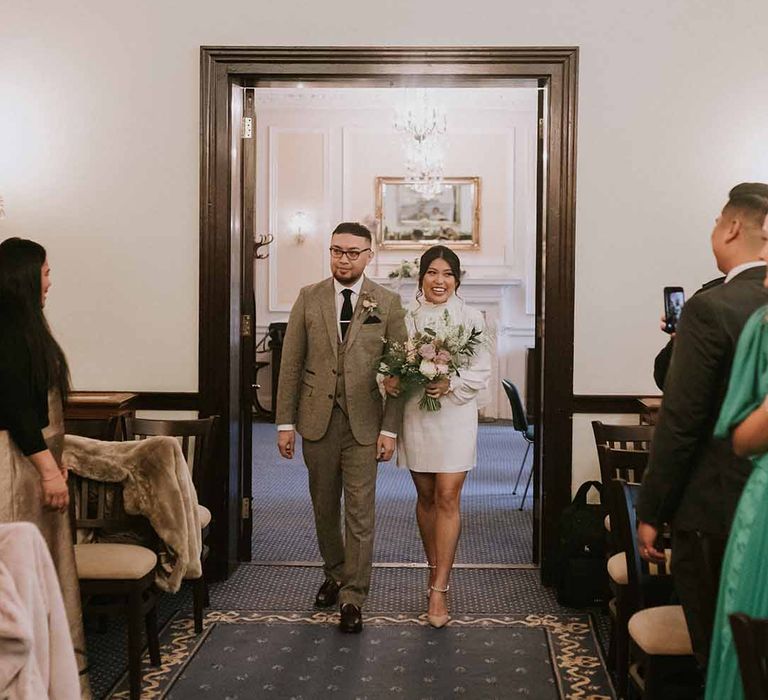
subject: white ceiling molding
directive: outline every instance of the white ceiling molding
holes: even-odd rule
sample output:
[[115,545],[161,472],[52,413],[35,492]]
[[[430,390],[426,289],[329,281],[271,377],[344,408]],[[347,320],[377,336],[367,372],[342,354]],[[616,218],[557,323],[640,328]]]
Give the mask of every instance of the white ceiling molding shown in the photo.
[[[266,88],[253,88],[256,108],[283,109],[343,109],[347,110],[394,109],[403,102],[406,91],[401,88]],[[448,110],[537,110],[537,89],[534,85],[505,88],[439,88],[429,89],[429,96]]]

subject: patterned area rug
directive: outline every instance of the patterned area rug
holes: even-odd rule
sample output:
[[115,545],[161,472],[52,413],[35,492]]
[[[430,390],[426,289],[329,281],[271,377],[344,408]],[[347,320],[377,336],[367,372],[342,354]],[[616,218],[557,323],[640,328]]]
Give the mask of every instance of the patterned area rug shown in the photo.
[[[162,632],[162,666],[154,669],[145,662],[142,698],[213,698],[224,700],[244,700],[248,698],[381,698],[393,696],[407,698],[500,698],[521,697],[541,699],[580,698],[612,700],[615,695],[589,615],[553,615],[499,616],[459,615],[443,630],[431,630],[423,616],[368,614],[362,635],[342,635],[336,628],[337,613],[286,613],[243,611],[214,611],[207,614],[204,633],[195,636],[191,618],[175,618]],[[112,698],[129,698],[127,679],[121,679]]]

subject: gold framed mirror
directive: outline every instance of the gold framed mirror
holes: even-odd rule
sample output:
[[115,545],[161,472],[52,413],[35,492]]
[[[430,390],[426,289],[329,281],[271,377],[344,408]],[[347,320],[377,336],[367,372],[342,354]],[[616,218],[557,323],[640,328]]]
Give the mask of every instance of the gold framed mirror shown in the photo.
[[457,249],[480,249],[480,177],[462,177],[444,178],[435,193],[422,194],[416,189],[420,183],[406,178],[390,177],[376,177],[376,219],[377,241],[380,249],[420,249],[430,245],[440,244]]

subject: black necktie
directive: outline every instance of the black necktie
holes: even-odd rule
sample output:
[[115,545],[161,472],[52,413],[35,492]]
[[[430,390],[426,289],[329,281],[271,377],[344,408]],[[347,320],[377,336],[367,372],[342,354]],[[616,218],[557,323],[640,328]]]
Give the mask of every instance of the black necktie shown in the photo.
[[351,289],[345,289],[341,292],[344,298],[341,310],[340,319],[341,338],[344,340],[353,315],[353,308],[351,300],[352,294],[353,293]]

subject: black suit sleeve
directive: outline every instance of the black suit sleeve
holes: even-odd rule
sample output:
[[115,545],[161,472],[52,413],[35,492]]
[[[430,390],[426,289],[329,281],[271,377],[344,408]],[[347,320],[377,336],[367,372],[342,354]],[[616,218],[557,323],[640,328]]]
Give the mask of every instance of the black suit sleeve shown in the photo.
[[666,346],[659,352],[655,359],[654,366],[654,380],[659,389],[663,392],[667,373],[668,371],[674,345],[674,339],[670,339]]
[[731,348],[731,343],[717,310],[705,295],[694,295],[684,308],[677,330],[672,358],[666,380],[664,398],[653,440],[648,468],[645,474],[637,508],[638,516],[641,520],[657,526],[670,520],[676,509],[694,466],[697,453],[712,432],[713,412]]
[[38,408],[39,401],[35,395],[31,373],[31,365],[26,346],[21,339],[9,332],[0,344],[0,426],[10,432],[12,438],[23,454],[27,456],[47,449],[41,428],[41,419]]

